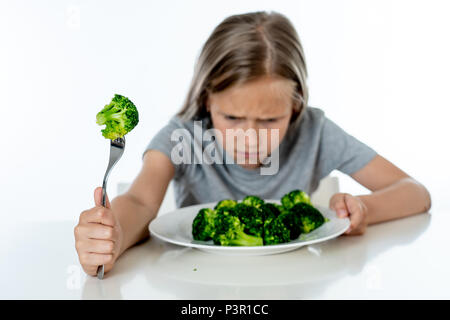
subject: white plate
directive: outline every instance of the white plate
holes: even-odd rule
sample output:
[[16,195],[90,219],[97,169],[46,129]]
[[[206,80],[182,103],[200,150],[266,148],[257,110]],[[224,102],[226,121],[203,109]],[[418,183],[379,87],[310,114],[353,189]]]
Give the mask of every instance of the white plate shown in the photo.
[[[196,248],[211,253],[231,255],[264,255],[280,253],[296,249],[303,246],[328,240],[337,237],[346,231],[350,225],[349,218],[338,218],[333,210],[320,206],[315,206],[324,216],[330,220],[315,230],[307,234],[303,234],[297,239],[283,244],[259,246],[225,246],[215,245],[212,240],[207,242],[193,240],[192,233],[192,222],[198,212],[201,208],[214,208],[217,202],[213,202],[186,207],[169,212],[159,216],[150,223],[149,228],[151,234],[163,240],[177,245]],[[264,200],[267,202],[279,203],[279,201],[273,200]]]

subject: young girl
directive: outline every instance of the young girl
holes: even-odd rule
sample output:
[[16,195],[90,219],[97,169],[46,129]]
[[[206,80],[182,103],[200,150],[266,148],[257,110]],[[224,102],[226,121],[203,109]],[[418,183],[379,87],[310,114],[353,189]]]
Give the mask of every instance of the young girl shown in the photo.
[[[346,234],[355,235],[364,233],[367,225],[428,211],[431,206],[430,194],[425,187],[363,143],[347,133],[325,116],[322,110],[308,106],[307,74],[304,53],[295,29],[286,17],[278,13],[256,12],[231,16],[218,25],[204,45],[195,68],[193,78],[184,106],[152,139],[143,154],[143,167],[127,192],[106,203],[106,208],[101,206],[101,186],[94,190],[95,207],[82,212],[74,231],[80,263],[87,274],[96,275],[98,265],[105,265],[105,272],[110,271],[119,256],[128,248],[148,237],[148,224],[156,217],[169,183],[173,178],[177,207],[222,200],[226,198],[240,200],[247,195],[256,195],[264,199],[280,199],[282,195],[294,189],[300,189],[310,194],[317,188],[320,180],[336,169],[349,175],[373,193],[359,196],[339,192],[331,197],[329,205],[341,217],[350,217],[351,225]],[[216,134],[206,138],[212,128]],[[235,137],[240,141],[234,146]],[[240,135],[235,132],[246,132]]]

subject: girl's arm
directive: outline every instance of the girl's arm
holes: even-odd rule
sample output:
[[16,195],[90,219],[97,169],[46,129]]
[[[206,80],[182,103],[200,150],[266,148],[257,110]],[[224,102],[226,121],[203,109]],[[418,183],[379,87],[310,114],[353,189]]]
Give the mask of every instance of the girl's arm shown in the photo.
[[112,210],[119,221],[123,235],[123,239],[120,251],[119,256],[130,247],[139,242],[145,239],[149,236],[148,225],[156,216],[163,200],[168,186],[175,173],[175,169],[169,158],[161,152],[156,150],[149,150],[144,156],[142,169],[132,184],[127,192],[113,199],[111,203]]
[[426,212],[431,208],[431,196],[427,189],[420,183],[408,175],[383,157],[377,155],[370,163],[357,172],[351,175],[352,178],[373,192],[371,194],[356,196],[363,202],[367,208],[367,224],[371,224],[403,217],[419,213]]

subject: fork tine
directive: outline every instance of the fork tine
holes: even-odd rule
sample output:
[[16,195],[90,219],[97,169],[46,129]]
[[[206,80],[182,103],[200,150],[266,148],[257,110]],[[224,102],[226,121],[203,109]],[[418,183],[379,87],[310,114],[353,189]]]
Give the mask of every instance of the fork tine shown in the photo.
[[123,148],[125,144],[125,136],[121,137],[120,137],[114,140],[111,140],[111,145],[118,146],[116,147],[121,147]]

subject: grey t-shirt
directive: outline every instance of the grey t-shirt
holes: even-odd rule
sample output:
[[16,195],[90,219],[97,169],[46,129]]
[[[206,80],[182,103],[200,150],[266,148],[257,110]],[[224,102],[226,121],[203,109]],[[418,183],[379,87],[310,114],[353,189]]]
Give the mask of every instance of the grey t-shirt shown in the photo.
[[[175,167],[175,175],[173,181],[177,208],[197,204],[218,201],[224,199],[240,200],[249,195],[256,195],[264,199],[279,199],[286,193],[295,189],[300,189],[310,194],[316,190],[321,179],[327,176],[335,169],[350,175],[362,168],[376,156],[376,151],[346,132],[325,116],[324,111],[318,108],[307,107],[298,127],[290,127],[278,148],[278,168],[275,174],[261,174],[260,169],[245,169],[237,163],[229,163],[230,156],[220,146],[222,163],[207,164],[199,160],[200,154],[195,151],[194,145],[202,152],[209,144],[213,143],[218,147],[217,141],[207,141],[194,134],[194,127],[198,131],[199,125],[195,126],[194,121],[183,121],[177,116],[173,116],[170,120],[151,140],[142,154],[151,149],[156,149],[167,155]],[[180,163],[172,158],[174,147],[180,146],[180,141],[171,137],[175,129],[186,129],[185,133],[189,132],[191,138],[192,154],[191,163]],[[202,119],[201,125],[203,132],[212,127],[210,117]]]

